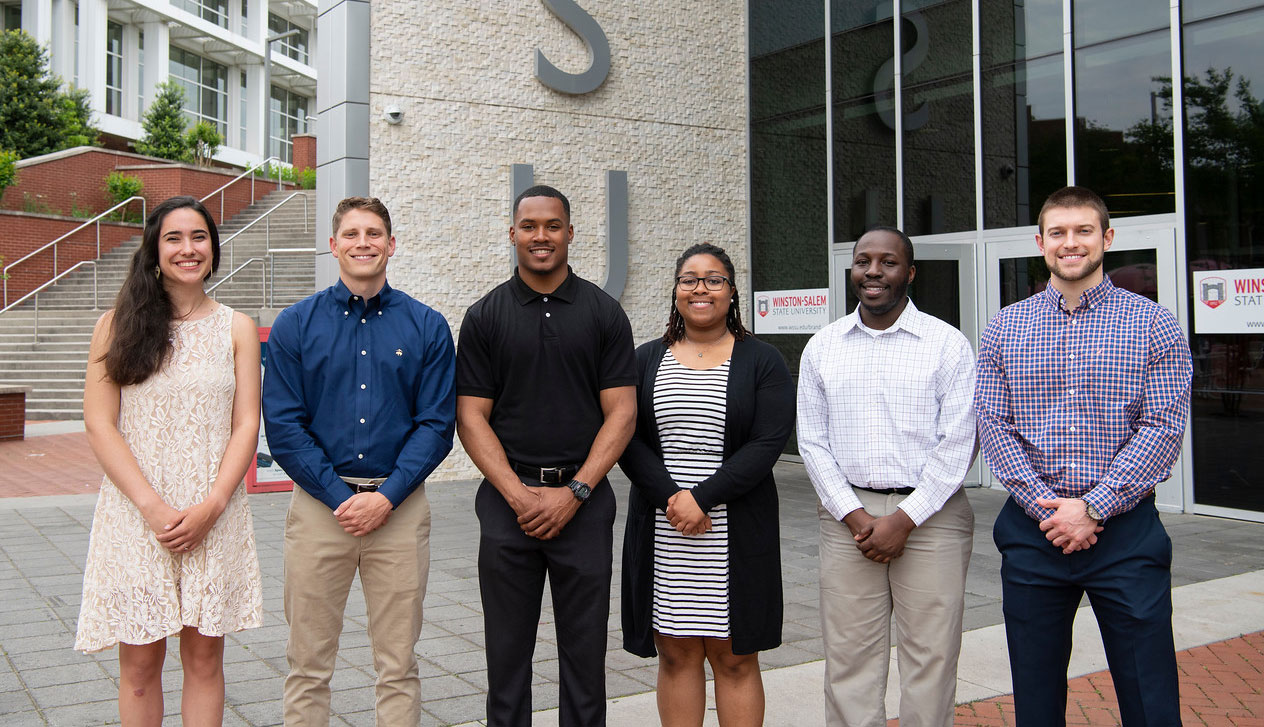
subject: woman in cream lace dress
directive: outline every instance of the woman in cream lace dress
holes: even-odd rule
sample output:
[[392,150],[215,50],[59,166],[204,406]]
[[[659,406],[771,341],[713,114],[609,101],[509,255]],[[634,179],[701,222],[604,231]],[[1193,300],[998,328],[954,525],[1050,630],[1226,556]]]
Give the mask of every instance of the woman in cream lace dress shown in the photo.
[[114,309],[102,316],[93,334],[84,395],[84,415],[89,441],[105,473],[92,526],[75,647],[88,653],[120,645],[119,710],[123,725],[160,725],[164,711],[161,677],[168,636],[179,636],[183,672],[182,716],[185,726],[222,724],[224,696],[223,634],[262,624],[261,582],[243,476],[254,458],[259,422],[259,344],[253,321],[210,299],[202,289],[219,262],[218,230],[205,209],[191,197],[175,197],[157,206],[147,219],[142,241]]

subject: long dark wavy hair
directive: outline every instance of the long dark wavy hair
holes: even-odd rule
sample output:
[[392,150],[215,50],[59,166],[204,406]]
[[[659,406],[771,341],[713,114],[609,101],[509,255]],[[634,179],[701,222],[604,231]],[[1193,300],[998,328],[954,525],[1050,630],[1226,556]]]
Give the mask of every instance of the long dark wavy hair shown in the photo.
[[693,256],[704,254],[714,256],[723,264],[732,288],[732,300],[725,321],[727,330],[733,334],[736,340],[742,340],[751,333],[742,323],[740,316],[740,302],[734,265],[725,251],[718,246],[708,243],[700,243],[687,248],[676,261],[671,297],[670,310],[666,330],[661,340],[665,345],[671,346],[685,338],[685,322],[676,305],[676,290],[675,277],[678,277],[686,261]]
[[217,271],[220,260],[219,233],[211,215],[198,200],[190,196],[177,196],[166,200],[154,208],[146,220],[140,247],[132,257],[128,274],[116,298],[112,323],[112,341],[104,357],[107,374],[116,385],[123,386],[141,383],[159,370],[173,348],[171,337],[174,314],[173,305],[159,274],[159,242],[163,221],[173,210],[191,208],[204,218],[210,236],[212,255],[210,275]]

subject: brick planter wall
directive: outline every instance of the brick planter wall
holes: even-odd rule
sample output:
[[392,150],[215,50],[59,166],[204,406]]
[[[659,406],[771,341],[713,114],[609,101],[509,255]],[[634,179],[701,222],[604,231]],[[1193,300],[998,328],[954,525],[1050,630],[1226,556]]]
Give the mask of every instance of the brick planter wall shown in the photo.
[[25,401],[27,390],[23,387],[0,387],[0,441],[20,440],[24,439],[25,409]]

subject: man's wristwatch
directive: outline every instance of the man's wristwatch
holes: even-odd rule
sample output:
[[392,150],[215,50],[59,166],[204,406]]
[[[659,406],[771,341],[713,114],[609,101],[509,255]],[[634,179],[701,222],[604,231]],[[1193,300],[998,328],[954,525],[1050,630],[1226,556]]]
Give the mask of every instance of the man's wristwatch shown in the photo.
[[1086,508],[1086,513],[1088,517],[1100,523],[1103,519],[1099,512],[1091,502],[1084,500]]
[[572,479],[566,485],[572,492],[575,498],[579,500],[581,504],[587,500],[592,492],[591,487],[587,484],[578,480]]

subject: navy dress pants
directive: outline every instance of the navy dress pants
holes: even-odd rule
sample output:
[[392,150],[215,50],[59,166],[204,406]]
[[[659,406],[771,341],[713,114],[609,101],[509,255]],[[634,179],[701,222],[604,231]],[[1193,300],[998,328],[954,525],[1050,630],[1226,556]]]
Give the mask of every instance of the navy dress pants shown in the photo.
[[484,616],[488,679],[488,727],[528,727],[531,723],[532,658],[535,647],[546,573],[551,589],[556,628],[560,683],[559,727],[600,727],[606,724],[605,661],[607,647],[612,567],[613,527],[616,505],[610,483],[603,479],[557,538],[545,542],[526,535],[517,523],[517,516],[493,485],[483,480],[475,503],[481,531],[478,566]]
[[1177,669],[1171,623],[1171,542],[1160,522],[1152,496],[1142,500],[1134,509],[1107,520],[1095,546],[1067,555],[1050,543],[1036,523],[1012,497],[1006,502],[994,525],[994,540],[1002,556],[1003,606],[1018,727],[1063,727],[1066,723],[1067,671],[1072,645],[1072,623],[1082,595],[1086,593],[1099,624],[1124,727],[1167,727],[1180,725]]

